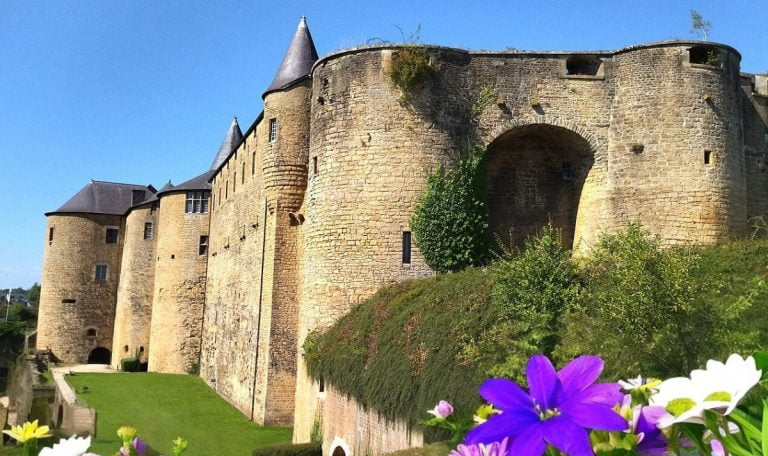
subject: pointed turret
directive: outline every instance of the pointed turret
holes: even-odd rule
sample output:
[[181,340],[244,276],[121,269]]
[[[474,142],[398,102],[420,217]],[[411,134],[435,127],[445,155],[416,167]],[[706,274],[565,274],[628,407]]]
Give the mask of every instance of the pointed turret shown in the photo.
[[215,157],[209,170],[217,170],[226,160],[235,148],[241,143],[243,136],[236,117],[235,116],[220,148]]
[[317,52],[309,30],[307,25],[306,18],[302,16],[300,22],[274,79],[263,95],[263,99],[270,92],[287,88],[296,82],[305,78],[311,73],[312,67],[318,58]]

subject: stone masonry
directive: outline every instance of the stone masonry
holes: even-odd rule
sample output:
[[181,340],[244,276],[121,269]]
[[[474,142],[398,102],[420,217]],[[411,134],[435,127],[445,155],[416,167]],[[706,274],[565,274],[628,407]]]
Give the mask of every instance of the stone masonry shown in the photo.
[[[717,43],[675,41],[646,44],[613,51],[575,52],[473,52],[430,45],[428,74],[409,95],[401,93],[389,76],[404,47],[382,46],[340,51],[319,59],[303,18],[274,81],[264,95],[264,111],[243,135],[235,121],[209,173],[156,194],[158,207],[148,199],[132,205],[121,215],[50,213],[47,224],[55,229],[55,239],[46,249],[38,344],[62,358],[85,358],[93,346],[111,347],[123,357],[144,346],[152,372],[197,372],[216,391],[251,419],[264,424],[293,425],[295,442],[306,442],[321,423],[325,454],[381,454],[388,437],[400,447],[421,444],[421,435],[403,425],[379,420],[374,411],[307,376],[301,348],[308,333],[328,328],[355,305],[386,284],[433,274],[414,245],[408,262],[402,248],[410,232],[409,221],[430,173],[442,166],[450,168],[471,144],[486,147],[487,190],[492,231],[516,244],[551,220],[576,252],[586,252],[600,234],[638,221],[669,245],[718,242],[748,234],[753,218],[768,215],[768,86],[764,76],[741,74],[737,50]],[[188,213],[190,185],[210,199],[210,212]],[[94,284],[90,273],[95,261],[104,261],[114,273],[104,284]],[[119,245],[98,245],[106,225],[121,227]],[[143,239],[144,223],[154,223],[153,239]],[[98,329],[93,340],[85,336],[90,326]]]

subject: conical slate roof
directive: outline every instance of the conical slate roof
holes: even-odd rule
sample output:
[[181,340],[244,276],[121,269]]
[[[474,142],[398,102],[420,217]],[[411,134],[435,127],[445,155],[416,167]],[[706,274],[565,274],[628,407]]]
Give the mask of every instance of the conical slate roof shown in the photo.
[[214,159],[209,170],[217,170],[226,160],[235,148],[241,143],[243,136],[236,117],[233,120],[221,146]]
[[[152,186],[96,181],[92,180],[76,194],[56,211],[46,213],[46,215],[66,213],[85,213],[115,215],[123,215],[138,201],[133,198],[140,197],[143,202],[155,192]],[[134,195],[134,191],[143,193]]]
[[276,75],[274,79],[263,95],[264,98],[270,92],[287,88],[294,83],[308,76],[311,72],[313,64],[317,61],[318,57],[316,49],[306,22],[306,18],[302,16],[300,22]]

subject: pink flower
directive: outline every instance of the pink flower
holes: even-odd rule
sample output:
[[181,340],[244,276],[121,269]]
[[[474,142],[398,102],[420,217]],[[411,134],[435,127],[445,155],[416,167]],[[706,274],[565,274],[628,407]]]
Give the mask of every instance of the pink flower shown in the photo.
[[711,444],[712,452],[712,456],[725,456],[726,454],[725,450],[722,444],[719,440],[715,439],[713,439],[710,444]]
[[461,444],[454,450],[451,451],[448,456],[508,456],[508,438],[506,438],[500,442],[496,442],[489,444],[473,444],[469,445]]
[[451,404],[447,401],[441,400],[434,409],[426,411],[438,418],[446,418],[452,414],[454,410]]

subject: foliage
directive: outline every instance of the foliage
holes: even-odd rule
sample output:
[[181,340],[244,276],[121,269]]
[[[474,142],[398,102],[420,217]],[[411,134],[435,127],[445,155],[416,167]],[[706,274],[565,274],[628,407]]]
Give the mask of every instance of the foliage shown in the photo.
[[320,444],[314,443],[308,443],[304,444],[297,444],[277,445],[260,448],[253,451],[251,456],[322,456],[322,448]]
[[691,33],[699,36],[702,40],[707,41],[709,33],[711,29],[711,23],[703,18],[701,14],[695,10],[690,10],[691,24]]
[[418,202],[410,224],[413,230],[415,242],[430,267],[439,272],[455,272],[465,268],[484,264],[489,260],[488,211],[485,199],[485,171],[484,164],[485,150],[477,146],[469,149],[460,159],[455,168],[449,171],[441,168],[428,177],[426,192]]
[[449,453],[450,447],[445,443],[435,443],[421,447],[402,450],[393,453],[389,453],[389,456],[444,456]]
[[723,301],[703,298],[707,292],[725,285],[717,276],[704,278],[700,273],[700,256],[695,249],[683,248],[671,250],[660,250],[658,240],[636,225],[631,225],[626,231],[604,236],[583,263],[582,272],[587,285],[578,304],[567,315],[561,344],[557,351],[562,361],[582,353],[591,353],[603,357],[609,367],[605,374],[613,378],[638,374],[641,369],[645,375],[662,376],[683,374],[700,365],[709,358],[715,357],[730,344],[731,334],[744,334],[738,329],[741,314],[751,305],[748,300]]
[[476,118],[480,117],[486,108],[493,103],[497,99],[497,95],[495,89],[490,86],[482,86],[478,98],[472,107],[472,116]]
[[527,239],[524,249],[494,264],[493,269],[492,303],[481,317],[484,330],[479,339],[465,343],[462,355],[474,361],[484,360],[484,374],[522,380],[528,358],[537,353],[552,354],[559,341],[562,325],[560,316],[570,308],[579,297],[581,288],[579,273],[575,264],[571,260],[570,252],[561,245],[561,230],[547,225],[539,236]]
[[431,72],[430,60],[428,51],[426,47],[414,45],[408,45],[393,54],[390,68],[388,72],[391,80],[394,85],[401,90],[403,99],[409,99],[420,84],[425,81]]
[[99,454],[113,454],[115,448],[120,446],[121,441],[116,434],[117,429],[127,424],[142,430],[142,438],[159,446],[153,449],[162,454],[171,454],[171,442],[182,434],[190,443],[185,455],[224,455],[247,454],[256,447],[289,442],[291,438],[291,430],[286,428],[262,427],[255,424],[213,392],[200,378],[191,376],[149,373],[123,373],[101,374],[78,373],[78,375],[65,377],[77,392],[82,391],[83,385],[88,387],[89,394],[78,393],[78,399],[96,409],[98,433],[92,443],[92,451]]
[[39,305],[40,289],[40,285],[35,281],[34,285],[27,290],[27,299],[35,306]]

